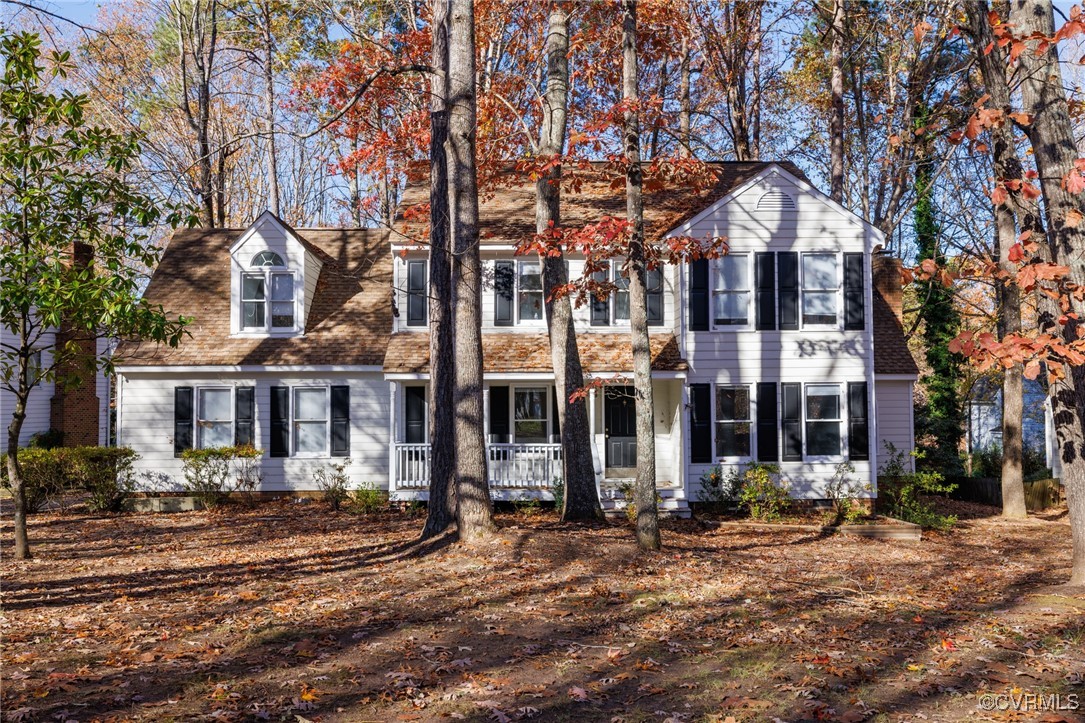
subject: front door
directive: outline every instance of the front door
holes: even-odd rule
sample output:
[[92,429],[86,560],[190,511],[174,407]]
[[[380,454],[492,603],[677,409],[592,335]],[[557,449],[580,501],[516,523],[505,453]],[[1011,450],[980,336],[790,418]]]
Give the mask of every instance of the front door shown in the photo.
[[634,386],[607,386],[604,392],[604,424],[607,476],[616,477],[634,476],[637,462],[635,398]]

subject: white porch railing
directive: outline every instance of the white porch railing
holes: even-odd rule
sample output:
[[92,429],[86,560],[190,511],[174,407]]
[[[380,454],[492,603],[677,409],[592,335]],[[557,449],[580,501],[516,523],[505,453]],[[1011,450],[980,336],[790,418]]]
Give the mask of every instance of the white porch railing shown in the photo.
[[[487,446],[489,481],[491,488],[540,489],[549,490],[555,477],[561,477],[561,444],[492,444]],[[396,489],[429,489],[429,444],[415,444],[395,443],[393,452],[394,466],[394,485]]]

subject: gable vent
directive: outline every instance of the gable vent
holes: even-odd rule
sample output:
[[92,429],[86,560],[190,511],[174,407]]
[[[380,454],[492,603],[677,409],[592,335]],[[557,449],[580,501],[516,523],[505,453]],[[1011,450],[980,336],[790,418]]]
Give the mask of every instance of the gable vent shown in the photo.
[[761,196],[757,203],[757,210],[796,210],[796,205],[794,199],[789,195],[782,191],[773,189],[768,191]]

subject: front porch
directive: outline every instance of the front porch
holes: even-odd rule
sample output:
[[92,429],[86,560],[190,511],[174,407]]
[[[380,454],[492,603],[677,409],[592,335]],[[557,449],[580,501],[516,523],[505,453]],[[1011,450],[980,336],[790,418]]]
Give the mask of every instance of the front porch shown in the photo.
[[[493,500],[514,501],[527,499],[554,500],[554,486],[563,479],[562,452],[556,395],[550,378],[534,378],[490,380],[484,387],[484,412],[486,421],[488,476]],[[636,472],[635,404],[632,387],[617,383],[590,390],[584,402],[588,409],[594,472],[602,505],[607,512],[619,512],[626,506],[622,486],[632,482]],[[394,412],[389,467],[389,491],[392,500],[427,500],[430,481],[430,447],[428,443],[427,389],[424,380],[392,382]],[[688,515],[686,489],[682,474],[684,468],[681,409],[686,397],[682,378],[669,378],[654,381],[657,482],[661,510],[671,514]]]

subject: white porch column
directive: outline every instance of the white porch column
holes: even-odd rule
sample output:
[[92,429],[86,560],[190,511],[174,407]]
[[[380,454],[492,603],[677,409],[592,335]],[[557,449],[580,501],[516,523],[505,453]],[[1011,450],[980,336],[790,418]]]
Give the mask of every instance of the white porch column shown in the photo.
[[390,382],[389,409],[389,483],[388,487],[390,499],[396,488],[396,444],[398,440],[397,431],[399,414],[397,407],[397,391],[398,383],[394,382]]
[[593,462],[593,469],[598,487],[602,479],[602,471],[601,456],[597,447],[596,413],[597,405],[597,388],[593,387],[589,389],[589,421],[590,439]]

